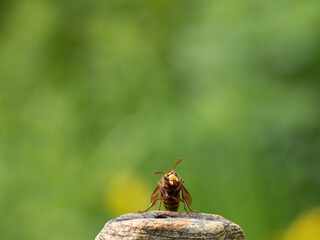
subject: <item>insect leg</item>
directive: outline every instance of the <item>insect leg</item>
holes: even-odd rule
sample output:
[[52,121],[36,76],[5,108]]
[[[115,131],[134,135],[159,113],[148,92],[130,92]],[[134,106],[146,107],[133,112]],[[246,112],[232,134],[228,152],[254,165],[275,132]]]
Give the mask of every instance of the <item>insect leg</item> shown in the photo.
[[185,211],[189,214],[189,213],[186,207],[186,201],[178,197],[171,197],[178,201],[180,201],[184,203],[184,207]]
[[158,211],[160,211],[162,200],[160,200],[159,205]]
[[157,200],[162,200],[166,198],[163,196],[162,197],[156,198],[155,198],[147,209],[143,211],[138,211],[138,213],[142,213],[148,211],[152,206],[153,208],[153,206]]
[[198,213],[198,211],[194,211],[191,209],[189,204],[188,201],[184,201],[185,205],[186,203],[191,212]]
[[[164,187],[161,183],[162,182],[158,181],[159,188],[161,193],[161,196],[165,196]],[[160,200],[159,205],[158,211],[159,210],[160,211],[162,200]]]
[[165,195],[164,188],[164,187],[159,180],[158,183],[160,190],[162,194],[160,195]]
[[197,213],[197,211],[192,211],[187,201],[178,197],[175,197],[173,198],[184,203],[184,208],[187,214],[191,216],[194,216],[192,215],[188,212],[188,211],[186,207],[186,204],[188,206],[191,212],[193,212]]

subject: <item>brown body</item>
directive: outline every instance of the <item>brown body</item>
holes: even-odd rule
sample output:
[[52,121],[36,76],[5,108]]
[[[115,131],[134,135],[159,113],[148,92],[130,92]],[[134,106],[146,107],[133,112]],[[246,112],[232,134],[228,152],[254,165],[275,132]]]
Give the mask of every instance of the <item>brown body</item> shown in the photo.
[[[160,201],[159,206],[159,211],[160,209],[162,200],[164,202],[164,206],[167,211],[177,211],[179,206],[179,202],[183,202],[185,211],[188,213],[186,206],[193,212],[190,207],[192,200],[190,195],[183,185],[184,181],[180,179],[177,173],[173,171],[175,167],[183,158],[182,157],[175,165],[171,171],[166,173],[162,172],[157,172],[153,174],[164,174],[163,178],[158,183],[157,187],[152,194],[151,199],[151,205],[144,211],[138,211],[141,212],[145,212],[149,210],[155,203],[158,199]],[[181,192],[181,197],[179,196]],[[160,194],[160,197],[157,196]]]

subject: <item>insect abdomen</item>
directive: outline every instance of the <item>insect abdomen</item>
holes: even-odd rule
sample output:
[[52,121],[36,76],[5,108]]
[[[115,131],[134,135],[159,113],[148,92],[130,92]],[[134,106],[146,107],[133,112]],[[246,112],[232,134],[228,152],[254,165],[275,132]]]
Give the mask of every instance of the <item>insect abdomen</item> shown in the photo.
[[175,200],[175,199],[168,197],[170,198],[164,199],[163,203],[164,201],[164,206],[167,211],[172,211],[177,212],[179,204],[179,201]]

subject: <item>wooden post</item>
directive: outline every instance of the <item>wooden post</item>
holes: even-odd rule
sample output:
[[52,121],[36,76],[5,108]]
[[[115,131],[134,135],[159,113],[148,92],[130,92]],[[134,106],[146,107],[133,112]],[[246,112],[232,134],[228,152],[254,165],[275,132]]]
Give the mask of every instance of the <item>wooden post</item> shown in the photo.
[[140,240],[145,239],[160,239],[164,240],[169,239],[190,239],[233,240],[245,240],[245,236],[243,230],[236,224],[218,215],[201,213],[192,213],[191,216],[183,212],[157,211],[150,211],[152,212],[140,213],[131,213],[122,215],[107,222],[102,230],[94,240],[108,240],[129,239],[133,240],[138,239]]

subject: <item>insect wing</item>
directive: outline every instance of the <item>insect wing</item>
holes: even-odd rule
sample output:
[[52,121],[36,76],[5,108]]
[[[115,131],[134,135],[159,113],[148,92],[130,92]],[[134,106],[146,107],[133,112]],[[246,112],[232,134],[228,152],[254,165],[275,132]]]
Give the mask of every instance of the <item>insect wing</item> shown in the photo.
[[182,198],[187,201],[187,202],[190,206],[192,203],[192,199],[189,193],[183,185],[181,183],[182,193]]
[[151,199],[151,203],[156,197],[157,199],[159,192],[160,194],[160,190],[159,185],[158,185],[152,194]]

